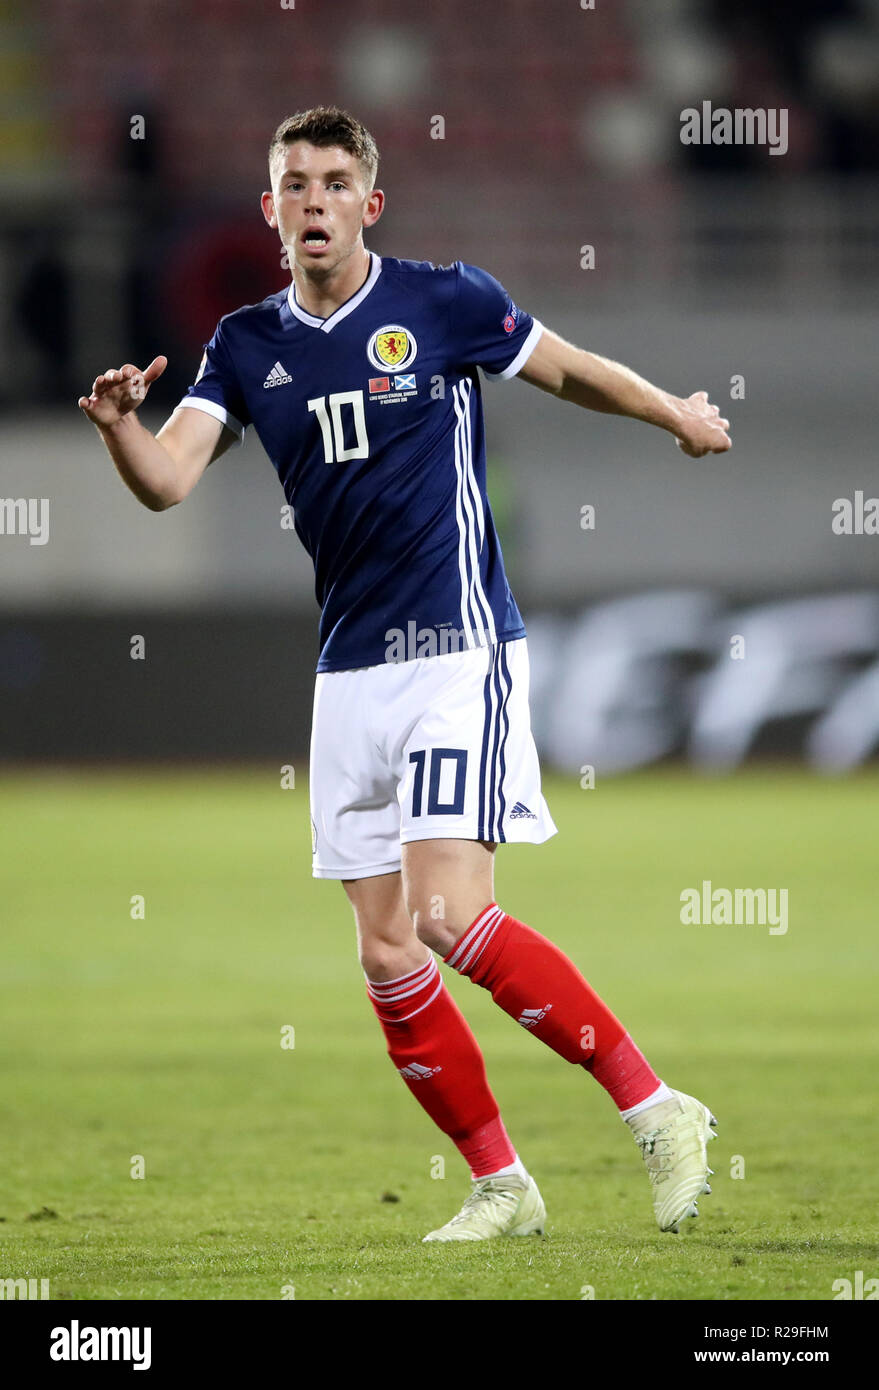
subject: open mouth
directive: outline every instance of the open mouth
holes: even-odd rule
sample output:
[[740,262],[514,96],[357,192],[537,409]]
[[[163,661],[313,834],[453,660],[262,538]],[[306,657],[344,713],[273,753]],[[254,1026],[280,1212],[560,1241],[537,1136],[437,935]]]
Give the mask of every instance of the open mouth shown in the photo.
[[329,243],[330,239],[328,235],[323,229],[317,227],[307,228],[302,238],[304,245],[313,250],[317,250],[324,249]]

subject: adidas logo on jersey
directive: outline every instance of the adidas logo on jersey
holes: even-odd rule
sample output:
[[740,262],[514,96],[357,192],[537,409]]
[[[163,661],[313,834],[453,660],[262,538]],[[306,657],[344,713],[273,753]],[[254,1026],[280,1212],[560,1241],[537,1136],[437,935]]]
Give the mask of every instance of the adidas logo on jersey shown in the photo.
[[286,370],[280,362],[276,362],[268,374],[263,384],[264,389],[268,389],[293,382],[292,377]]
[[417,1063],[413,1063],[398,1069],[401,1075],[408,1079],[416,1080],[428,1078],[442,1070],[442,1066],[437,1066],[432,1068],[423,1066]]
[[520,1025],[527,1029],[535,1027],[546,1015],[552,1009],[552,1004],[546,1004],[543,1008],[535,1009],[525,1009],[522,1014],[517,1020]]
[[531,812],[523,803],[517,801],[510,812],[510,819],[523,818],[537,819],[536,814]]

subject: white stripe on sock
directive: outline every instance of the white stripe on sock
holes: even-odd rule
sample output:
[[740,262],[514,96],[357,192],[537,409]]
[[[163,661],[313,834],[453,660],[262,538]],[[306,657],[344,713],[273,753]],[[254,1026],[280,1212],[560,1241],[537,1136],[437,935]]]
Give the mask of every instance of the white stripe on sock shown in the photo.
[[458,967],[459,973],[464,973],[476,963],[496,930],[504,914],[499,908],[497,912],[484,927],[480,935],[472,944],[470,951]]
[[365,976],[367,987],[371,995],[378,998],[398,997],[407,993],[425,983],[438,968],[434,958],[430,957],[423,966],[408,974],[390,981],[375,982],[371,981]]
[[474,937],[493,914],[499,910],[496,903],[492,903],[475,922],[458,944],[453,953],[446,962],[453,968],[457,968],[457,963],[461,956],[468,948]]
[[493,1178],[502,1176],[513,1175],[520,1177],[523,1181],[527,1181],[528,1174],[517,1153],[514,1162],[488,1175],[483,1175],[479,1178],[474,1177],[471,1169],[471,1175],[474,1181],[482,1181],[489,1177]]
[[620,1112],[620,1118],[626,1121],[650,1107],[673,1098],[673,1093],[664,1082],[660,1081],[658,1088],[649,1096],[641,1102]]

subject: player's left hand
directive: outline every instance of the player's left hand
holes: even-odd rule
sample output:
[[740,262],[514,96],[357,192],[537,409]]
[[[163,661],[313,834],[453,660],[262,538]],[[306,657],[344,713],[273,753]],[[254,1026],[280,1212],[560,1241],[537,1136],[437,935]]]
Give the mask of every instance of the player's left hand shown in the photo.
[[679,430],[675,437],[679,448],[690,457],[699,458],[709,453],[723,453],[732,447],[729,436],[729,421],[720,416],[718,407],[709,402],[706,391],[701,391],[678,401],[681,419]]

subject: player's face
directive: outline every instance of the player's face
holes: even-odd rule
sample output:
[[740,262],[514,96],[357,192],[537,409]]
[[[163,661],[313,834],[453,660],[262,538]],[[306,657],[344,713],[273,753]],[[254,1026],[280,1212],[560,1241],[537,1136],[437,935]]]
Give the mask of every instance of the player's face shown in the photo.
[[355,157],[338,147],[319,148],[301,140],[288,146],[283,155],[276,156],[272,172],[273,190],[263,196],[263,210],[269,225],[277,228],[292,263],[312,276],[329,274],[347,260],[362,244],[362,229],[377,221],[384,197],[379,191],[367,189],[363,168]]

